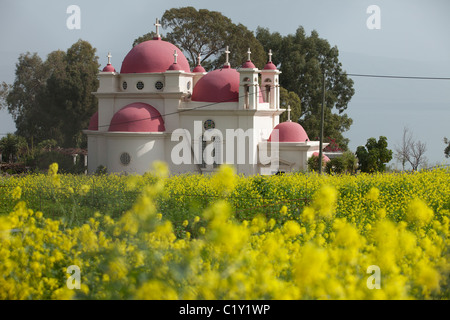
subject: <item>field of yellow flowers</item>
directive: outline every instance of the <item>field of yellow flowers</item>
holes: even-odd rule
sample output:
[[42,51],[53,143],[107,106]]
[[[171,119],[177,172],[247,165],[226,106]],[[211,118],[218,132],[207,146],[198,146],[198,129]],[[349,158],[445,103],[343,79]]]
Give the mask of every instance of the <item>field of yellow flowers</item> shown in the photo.
[[[59,175],[56,163],[50,167],[48,174],[0,178],[1,205],[7,212],[0,211],[0,299],[425,299],[448,299],[450,295],[449,283],[450,265],[449,257],[450,171],[446,169],[409,173],[364,175],[322,176],[314,174],[291,174],[267,177],[242,177],[235,175],[231,167],[223,166],[212,176],[189,175],[169,176],[165,165],[157,162],[153,171],[143,176],[81,176]],[[69,270],[79,270],[79,279]]]

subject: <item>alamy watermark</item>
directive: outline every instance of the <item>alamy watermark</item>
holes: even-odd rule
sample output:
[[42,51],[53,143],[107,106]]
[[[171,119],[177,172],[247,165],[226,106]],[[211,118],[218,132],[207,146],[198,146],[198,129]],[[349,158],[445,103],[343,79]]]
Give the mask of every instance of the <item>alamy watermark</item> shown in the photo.
[[368,14],[372,14],[367,18],[366,23],[366,25],[368,29],[373,30],[377,30],[381,29],[381,10],[379,6],[377,5],[371,5],[367,8],[366,13]]
[[79,6],[77,5],[71,5],[67,7],[66,13],[71,15],[67,18],[66,22],[66,25],[69,30],[81,29],[81,10]]
[[[248,164],[253,165],[260,164],[269,166],[272,171],[278,170],[279,162],[279,152],[278,137],[278,130],[259,130],[251,129],[244,130],[240,128],[236,129],[226,129],[225,134],[220,130],[215,128],[203,131],[202,121],[194,121],[194,131],[192,135],[187,129],[178,129],[174,130],[171,136],[171,141],[179,143],[174,146],[171,152],[171,159],[173,163],[177,165],[186,164],[205,164],[209,165],[226,163],[229,164]],[[261,139],[269,133],[271,136],[271,143],[260,143],[256,145],[257,141]]]
[[67,273],[70,274],[66,282],[68,289],[80,289],[81,287],[81,274],[79,266],[75,265],[70,265],[72,266],[67,267]]
[[366,282],[368,289],[380,289],[381,287],[381,274],[380,267],[376,265],[372,265],[367,268],[367,274],[373,274],[367,278],[367,284]]

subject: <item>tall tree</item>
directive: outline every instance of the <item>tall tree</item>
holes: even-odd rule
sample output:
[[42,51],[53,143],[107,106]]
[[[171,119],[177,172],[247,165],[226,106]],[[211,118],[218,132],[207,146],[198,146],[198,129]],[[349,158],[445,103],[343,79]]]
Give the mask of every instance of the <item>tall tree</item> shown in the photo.
[[[252,53],[251,58],[256,67],[262,68],[267,60],[264,49],[253,33],[241,24],[235,24],[229,18],[224,16],[219,12],[202,9],[198,10],[192,7],[185,7],[166,10],[162,18],[161,23],[164,29],[171,30],[165,34],[164,39],[176,45],[183,50],[191,66],[197,65],[197,58],[200,54],[202,64],[207,71],[222,66],[225,60],[223,52],[228,45],[231,52],[230,57],[230,64],[234,67],[238,67],[247,60],[247,52],[249,47]],[[156,33],[150,32],[138,38],[133,42],[133,46],[147,40],[151,40]]]
[[373,137],[368,139],[365,146],[360,146],[357,148],[356,155],[358,159],[360,171],[364,172],[372,173],[375,172],[384,172],[386,169],[386,163],[392,160],[392,151],[387,148],[388,147],[387,138],[383,136],[380,136],[378,141]]
[[419,167],[425,163],[426,159],[424,155],[426,151],[426,144],[420,141],[415,141],[412,133],[408,127],[404,127],[403,132],[402,141],[400,145],[396,145],[394,149],[395,151],[395,157],[398,161],[402,163],[402,168],[405,169],[405,165],[408,163],[410,164],[413,171],[417,171]]
[[324,135],[330,137],[336,141],[342,149],[346,150],[349,140],[342,135],[349,129],[353,121],[344,113],[352,96],[354,95],[353,82],[342,69],[342,65],[339,61],[339,53],[337,47],[331,47],[327,40],[320,38],[316,31],[312,31],[310,36],[306,35],[303,27],[299,27],[294,35],[281,36],[278,32],[272,33],[267,29],[259,27],[256,32],[256,37],[267,51],[272,48],[274,64],[278,65],[283,74],[280,78],[280,84],[289,91],[297,93],[301,100],[300,123],[311,137],[319,137],[321,111],[323,92],[323,76],[325,72],[325,86],[326,90],[325,101],[326,108],[325,112]]
[[96,91],[98,87],[98,57],[94,55],[96,50],[88,42],[80,40],[69,48],[66,52],[58,50],[50,53],[45,62],[35,53],[21,54],[16,65],[16,76],[13,85],[2,84],[1,94],[3,98],[2,104],[6,105],[16,124],[17,134],[26,138],[29,143],[35,144],[47,139],[55,139],[59,145],[67,147],[85,147],[86,139],[81,131],[88,126],[89,120],[97,107],[97,99],[90,93]]

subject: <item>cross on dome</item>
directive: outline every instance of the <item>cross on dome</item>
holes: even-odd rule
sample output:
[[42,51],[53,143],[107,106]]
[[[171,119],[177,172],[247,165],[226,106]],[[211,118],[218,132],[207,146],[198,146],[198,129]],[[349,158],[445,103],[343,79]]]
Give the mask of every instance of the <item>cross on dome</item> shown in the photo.
[[201,56],[199,52],[197,59],[198,60],[198,64],[200,67],[201,63]]
[[268,55],[269,57],[269,62],[272,62],[272,54],[273,56],[272,51],[270,48]]
[[108,63],[106,63],[110,65],[111,63],[111,58],[112,56],[110,52],[109,51],[107,56],[108,60]]
[[230,50],[229,52],[229,46],[227,46],[226,49],[225,53],[226,55],[226,59],[225,66],[230,66],[229,59]]
[[251,61],[251,51],[249,47],[248,49],[248,53],[247,51],[248,57],[248,61]]
[[290,115],[291,111],[290,106],[289,104],[287,110],[288,114],[288,118],[287,122],[291,122],[291,116]]
[[156,23],[154,25],[156,28],[156,37],[159,38],[161,37],[159,33],[159,27],[161,27],[161,23],[160,25],[159,20],[160,19],[156,18]]
[[174,50],[174,64],[177,64],[177,56],[178,58],[177,50]]

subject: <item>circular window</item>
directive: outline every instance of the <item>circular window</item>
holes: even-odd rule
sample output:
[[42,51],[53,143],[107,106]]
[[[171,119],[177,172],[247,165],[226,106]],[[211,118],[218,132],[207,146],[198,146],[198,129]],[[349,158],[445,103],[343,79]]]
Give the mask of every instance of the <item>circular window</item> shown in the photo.
[[127,88],[127,82],[124,81],[122,85],[122,87],[125,91]]
[[140,82],[137,82],[136,86],[138,90],[142,90],[144,87],[144,83],[142,81],[138,81]]
[[155,88],[158,90],[162,90],[164,86],[164,85],[161,81],[157,81],[155,84]]
[[126,152],[125,152],[120,155],[120,160],[121,164],[125,166],[129,164],[131,160],[131,156]]
[[215,122],[213,120],[209,120],[209,119],[205,121],[204,124],[204,128],[205,130],[214,129],[215,127]]

